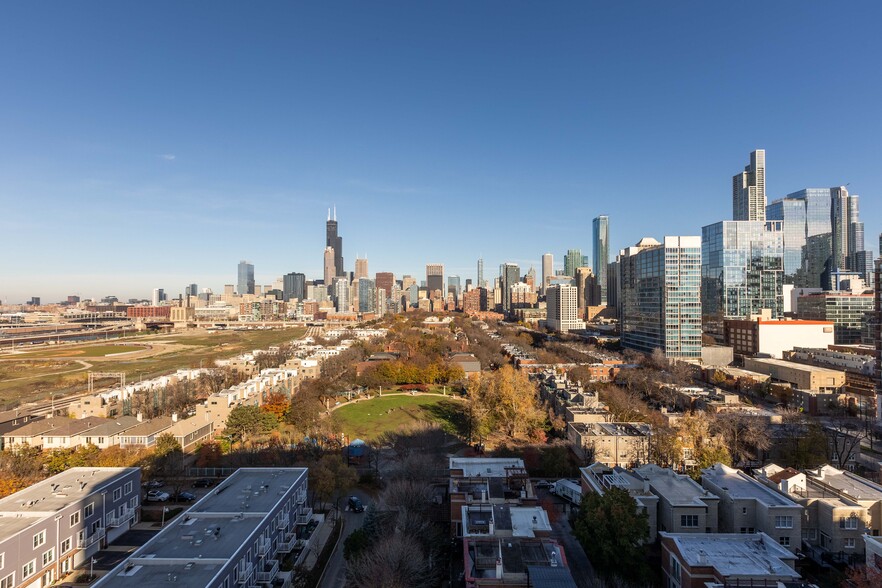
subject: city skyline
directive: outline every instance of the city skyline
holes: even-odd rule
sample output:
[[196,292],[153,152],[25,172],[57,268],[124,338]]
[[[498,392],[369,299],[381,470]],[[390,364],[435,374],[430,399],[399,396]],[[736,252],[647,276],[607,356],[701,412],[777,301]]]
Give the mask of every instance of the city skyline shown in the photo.
[[[148,298],[155,287],[177,296],[190,282],[218,290],[237,279],[232,268],[242,258],[254,262],[256,284],[264,285],[294,271],[321,278],[325,210],[335,205],[348,251],[369,250],[373,270],[418,275],[427,262],[438,261],[452,274],[474,279],[478,256],[491,268],[508,261],[540,271],[542,253],[551,252],[560,260],[571,247],[593,256],[590,221],[601,213],[611,217],[610,257],[646,236],[697,235],[705,225],[732,218],[732,178],[756,148],[767,152],[766,202],[809,188],[845,187],[860,197],[866,244],[873,250],[882,229],[882,171],[878,167],[882,121],[871,115],[882,96],[882,83],[871,72],[882,45],[871,26],[882,14],[874,3],[837,11],[818,3],[764,5],[759,23],[743,7],[692,5],[626,7],[567,5],[545,10],[508,5],[503,20],[492,6],[469,6],[468,15],[445,6],[352,6],[344,20],[324,6],[265,5],[245,12],[158,3],[148,6],[58,7],[47,13],[27,4],[10,7],[0,27],[0,59],[9,89],[0,98],[0,251],[0,300],[16,303],[37,295],[50,302],[72,294]],[[816,45],[799,42],[837,28],[849,31],[854,43]],[[847,98],[814,90],[847,73]],[[678,170],[678,182],[658,183]],[[753,99],[756,87],[764,88],[762,102]],[[734,135],[731,120],[744,121]],[[746,34],[737,46],[727,40]]]

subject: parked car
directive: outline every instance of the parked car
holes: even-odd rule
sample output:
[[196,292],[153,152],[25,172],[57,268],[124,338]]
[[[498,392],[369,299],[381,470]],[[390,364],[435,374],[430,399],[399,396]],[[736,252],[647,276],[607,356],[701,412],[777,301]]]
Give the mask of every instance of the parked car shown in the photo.
[[535,485],[536,488],[543,488],[547,489],[553,487],[553,484],[548,481],[543,479],[536,482]]
[[193,488],[207,488],[213,486],[214,482],[209,479],[200,479],[195,481],[192,485]]
[[177,502],[191,502],[197,499],[196,495],[190,492],[183,491],[174,495],[173,499]]
[[143,488],[150,490],[160,488],[165,485],[164,481],[160,480],[152,480],[143,484]]
[[160,490],[150,490],[147,494],[146,500],[152,502],[164,502],[169,500],[170,496],[167,492],[164,492]]
[[359,498],[355,496],[351,496],[348,500],[348,506],[350,510],[356,513],[364,512],[365,508],[362,502]]

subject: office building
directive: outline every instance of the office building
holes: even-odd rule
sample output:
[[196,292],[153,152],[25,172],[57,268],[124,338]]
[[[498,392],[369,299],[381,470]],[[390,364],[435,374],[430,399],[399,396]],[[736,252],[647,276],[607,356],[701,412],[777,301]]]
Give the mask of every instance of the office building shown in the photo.
[[518,265],[514,263],[505,263],[500,266],[500,286],[502,298],[501,302],[502,306],[502,310],[504,314],[508,314],[511,309],[511,290],[514,285],[520,281],[520,270]]
[[596,304],[591,305],[608,305],[608,300],[607,291],[609,256],[609,217],[605,215],[601,215],[593,219],[593,269],[597,284],[600,290],[600,297]]
[[306,299],[306,279],[303,273],[292,272],[284,275],[283,278],[282,299],[287,302],[293,299],[300,301]]
[[483,258],[479,258],[477,262],[477,281],[476,283],[477,287],[486,287],[484,279],[484,263]]
[[705,331],[720,333],[723,319],[746,318],[765,309],[771,311],[770,318],[782,318],[784,310],[783,288],[784,284],[784,244],[783,221],[722,221],[702,228],[701,301]]
[[436,290],[437,291],[441,292],[442,297],[445,293],[444,284],[444,268],[443,264],[437,264],[433,263],[426,265],[426,286],[428,290],[430,299]]
[[[554,276],[553,263],[553,254],[549,253],[542,254],[542,274],[541,293],[545,295],[547,286],[550,278]],[[881,236],[879,240],[882,240]]]
[[140,468],[122,468],[78,467],[69,469],[0,500],[0,528],[2,532],[2,554],[0,558],[0,585],[11,588],[49,586],[90,560],[101,548],[103,543],[112,543],[138,521],[140,505]]
[[580,320],[578,304],[578,289],[571,285],[553,285],[548,288],[546,296],[547,314],[546,324],[549,329],[559,332],[568,332],[572,330],[585,329],[584,321]]
[[337,312],[350,312],[351,300],[350,287],[349,280],[345,277],[337,277],[333,279],[333,287],[335,308]]
[[873,294],[853,294],[846,292],[823,292],[800,297],[798,305],[800,319],[819,321],[831,321],[834,326],[834,338],[836,344],[856,344],[861,343],[861,329],[865,314],[874,310],[874,299]]
[[358,309],[360,313],[373,313],[377,311],[377,290],[375,281],[366,277],[358,278]]
[[454,298],[454,304],[458,306],[462,298],[462,294],[461,281],[459,276],[453,275],[449,275],[447,283],[447,294],[452,294]]
[[756,150],[750,154],[750,164],[744,167],[744,171],[733,177],[733,221],[764,221],[766,217],[765,166],[765,150]]
[[189,285],[185,288],[185,297],[188,296],[192,296],[194,297],[198,296],[198,288],[197,284],[194,283]]
[[569,249],[564,258],[564,274],[567,276],[574,277],[575,275],[576,268],[582,266],[582,254],[580,249]]
[[701,274],[701,238],[697,236],[666,236],[662,244],[650,238],[644,238],[635,246],[623,251],[619,258],[620,266],[622,345],[648,354],[659,348],[670,358],[700,360],[702,339],[700,278]]
[[355,273],[354,278],[356,281],[362,278],[369,278],[368,265],[368,258],[356,258],[355,265]]
[[255,292],[254,265],[244,260],[239,262],[238,267],[237,294],[241,296],[247,294],[254,294]]
[[298,565],[309,551],[313,540],[309,524],[313,519],[312,509],[307,506],[307,470],[303,468],[241,468],[192,506],[186,513],[165,524],[164,528],[97,582],[101,588],[126,588],[135,585],[151,588],[175,582],[190,588],[207,588],[285,584],[281,577],[280,562],[292,553],[292,564]]
[[[336,209],[334,206],[333,213],[333,219],[329,208],[328,219],[326,223],[326,247],[333,248],[333,267],[334,269],[332,277],[337,277],[344,276],[343,246],[342,239],[338,234],[338,223],[336,217]],[[326,278],[326,284],[331,283]]]
[[873,294],[874,300],[875,327],[874,330],[876,367],[875,368],[877,421],[882,423],[882,235],[880,235],[880,257],[875,260],[875,282],[877,286]]
[[336,276],[335,261],[335,252],[333,248],[329,246],[325,248],[324,255],[324,273],[323,271],[324,284],[328,286],[332,285],[333,281]]
[[375,274],[376,288],[385,290],[387,297],[392,296],[395,283],[394,274],[390,272],[378,272]]
[[845,187],[807,188],[790,194],[771,203],[767,208],[767,219],[784,221],[784,266],[787,283],[792,283],[799,287],[823,287],[829,280],[829,271],[848,269],[859,270],[858,265],[865,266],[864,230],[859,218],[858,196],[849,194]]
[[[161,288],[154,288],[152,292],[152,307],[159,307],[161,303],[165,298],[164,290]],[[39,299],[37,299],[36,305],[39,305]]]
[[[577,289],[577,297],[579,308],[579,318],[584,318],[586,306],[591,305],[600,297],[596,279],[590,267],[578,267],[574,277],[574,284]],[[598,292],[593,291],[598,289]]]
[[735,355],[750,357],[758,355],[779,359],[784,359],[784,353],[800,346],[824,349],[835,343],[833,321],[807,320],[771,320],[757,318],[755,319],[730,319],[724,321],[724,340],[726,345],[732,347]]

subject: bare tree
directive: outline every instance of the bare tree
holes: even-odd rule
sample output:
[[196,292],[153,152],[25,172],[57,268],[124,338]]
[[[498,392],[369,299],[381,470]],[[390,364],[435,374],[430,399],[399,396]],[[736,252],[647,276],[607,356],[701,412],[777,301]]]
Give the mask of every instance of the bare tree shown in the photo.
[[844,417],[833,417],[826,425],[824,429],[828,442],[828,460],[840,469],[845,469],[847,464],[855,459],[860,452],[861,442],[868,435],[859,419]]
[[354,588],[408,588],[414,586],[431,585],[429,578],[433,575],[429,563],[419,544],[406,535],[396,533],[382,539],[347,565],[347,586]]
[[716,421],[716,429],[723,437],[730,452],[734,465],[741,466],[760,460],[764,451],[771,447],[771,442],[768,425],[762,418],[739,412],[721,414]]

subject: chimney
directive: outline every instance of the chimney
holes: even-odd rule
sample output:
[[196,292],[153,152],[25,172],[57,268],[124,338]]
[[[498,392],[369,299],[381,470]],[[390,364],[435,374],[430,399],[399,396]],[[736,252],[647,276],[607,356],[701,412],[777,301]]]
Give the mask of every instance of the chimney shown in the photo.
[[138,422],[143,422],[143,413],[139,412],[136,417]]
[[177,423],[178,421],[178,413],[173,413],[171,417],[173,422]]

